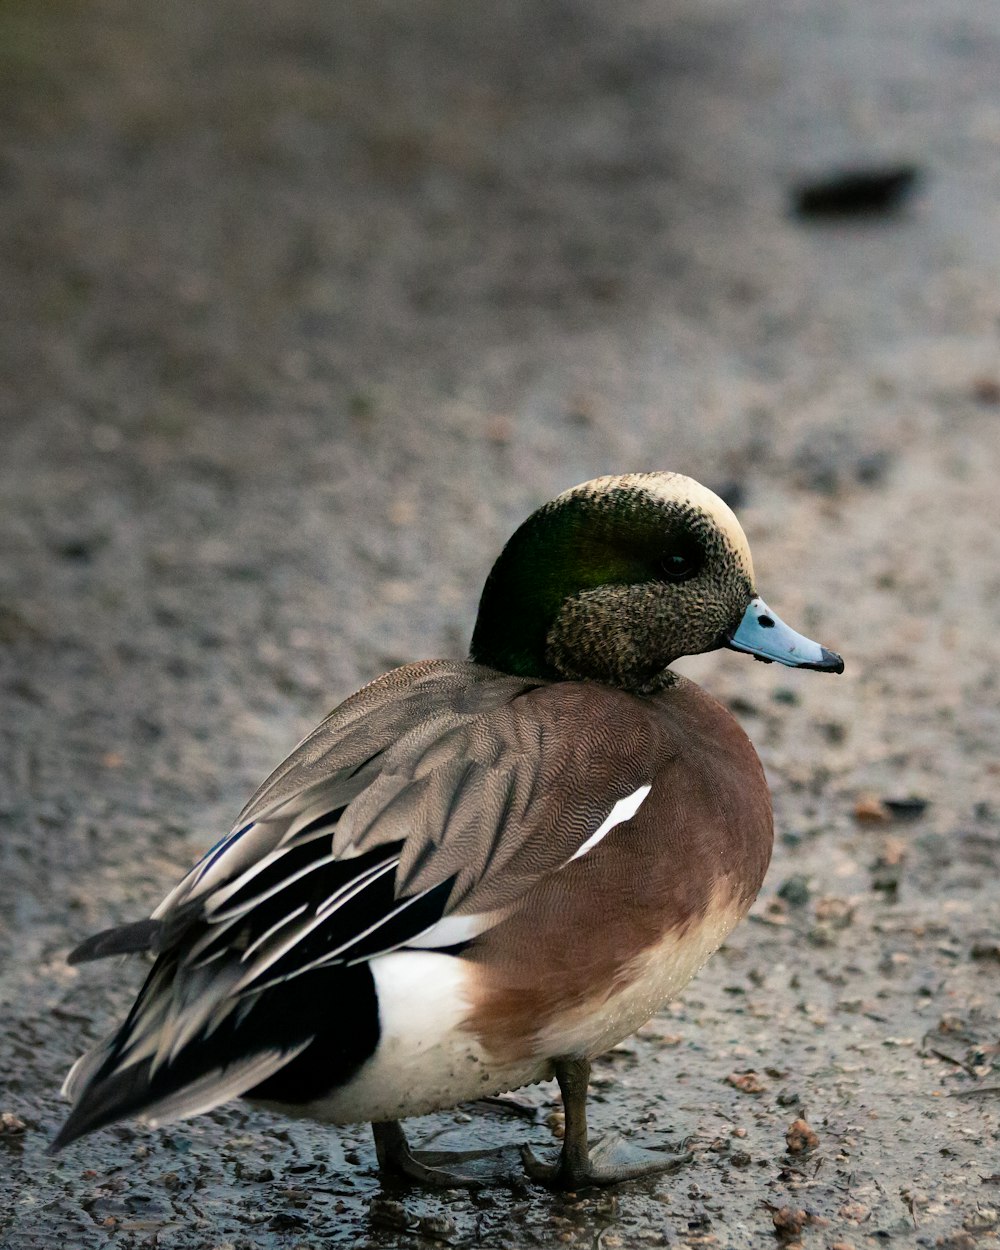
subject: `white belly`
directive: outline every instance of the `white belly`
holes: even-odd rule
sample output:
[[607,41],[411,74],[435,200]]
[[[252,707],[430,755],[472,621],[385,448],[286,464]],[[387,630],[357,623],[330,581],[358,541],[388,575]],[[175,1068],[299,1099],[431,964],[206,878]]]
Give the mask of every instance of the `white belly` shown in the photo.
[[379,1003],[381,1034],[377,1050],[346,1085],[311,1103],[281,1110],[321,1121],[341,1124],[396,1119],[423,1114],[549,1078],[552,1066],[542,1058],[514,1064],[497,1062],[463,1026],[471,1008],[468,986],[469,965],[458,958],[426,951],[400,951],[376,958],[370,963]]
[[561,1014],[538,1031],[529,1058],[514,1062],[497,1060],[469,1029],[471,966],[459,958],[427,951],[398,951],[370,962],[379,1002],[381,1034],[377,1050],[346,1085],[308,1104],[280,1108],[287,1113],[338,1124],[397,1119],[430,1112],[551,1078],[554,1058],[562,1056],[596,1057],[633,1032],[686,985],[740,919],[742,909],[719,906],[682,936],[671,935],[639,956],[621,988],[605,999],[593,1000]]

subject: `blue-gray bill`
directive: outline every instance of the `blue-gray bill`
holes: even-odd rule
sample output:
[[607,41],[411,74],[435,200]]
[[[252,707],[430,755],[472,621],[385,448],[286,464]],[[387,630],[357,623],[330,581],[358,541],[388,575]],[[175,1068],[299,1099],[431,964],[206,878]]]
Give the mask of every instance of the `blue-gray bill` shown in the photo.
[[791,629],[759,597],[752,599],[739,625],[726,641],[728,648],[747,653],[764,662],[777,662],[788,666],[837,673],[843,673],[844,663],[841,656]]

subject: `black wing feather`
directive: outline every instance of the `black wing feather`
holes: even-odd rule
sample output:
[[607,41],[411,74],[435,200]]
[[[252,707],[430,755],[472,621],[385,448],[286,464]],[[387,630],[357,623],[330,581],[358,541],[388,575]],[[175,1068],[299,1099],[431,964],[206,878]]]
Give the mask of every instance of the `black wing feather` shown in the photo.
[[69,953],[66,960],[72,965],[93,961],[116,955],[124,955],[157,950],[163,927],[162,921],[155,919],[145,919],[139,921],[106,929],[84,940]]

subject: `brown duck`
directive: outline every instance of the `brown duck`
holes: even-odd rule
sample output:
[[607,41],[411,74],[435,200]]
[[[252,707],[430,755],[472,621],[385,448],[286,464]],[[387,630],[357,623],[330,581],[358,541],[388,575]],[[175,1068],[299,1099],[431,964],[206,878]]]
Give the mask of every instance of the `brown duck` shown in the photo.
[[585,1108],[590,1061],[637,1028],[685,985],[748,910],[760,887],[772,849],[772,815],[764,772],[746,735],[722,705],[668,667],[676,658],[725,646],[786,665],[841,673],[841,657],[792,631],[759,599],[747,539],[729,507],[711,491],[681,474],[649,473],[600,478],[567,491],[529,517],[507,543],[484,587],[468,662],[432,661],[397,668],[352,695],[292,752],[250,800],[236,824],[146,920],[101,934],[76,948],[74,961],[148,950],[153,964],[126,1022],[75,1064],[64,1087],[74,1104],[53,1148],[126,1116],[154,1125],[206,1111],[234,1097],[332,1124],[372,1121],[380,1166],[427,1183],[479,1183],[495,1164],[487,1150],[451,1155],[410,1150],[399,1120],[556,1076],[567,1112],[564,1144],[552,1163],[523,1150],[523,1164],[536,1180],[572,1188],[664,1171],[678,1160],[615,1136],[589,1149]]

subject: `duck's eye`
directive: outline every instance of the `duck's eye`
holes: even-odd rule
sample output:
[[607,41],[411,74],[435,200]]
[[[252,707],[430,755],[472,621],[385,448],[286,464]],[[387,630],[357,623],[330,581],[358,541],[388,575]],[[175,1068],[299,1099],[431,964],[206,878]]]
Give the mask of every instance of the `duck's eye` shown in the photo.
[[699,570],[702,564],[701,553],[697,548],[684,546],[673,549],[664,554],[660,562],[662,576],[665,581],[678,582],[683,581],[695,575]]

